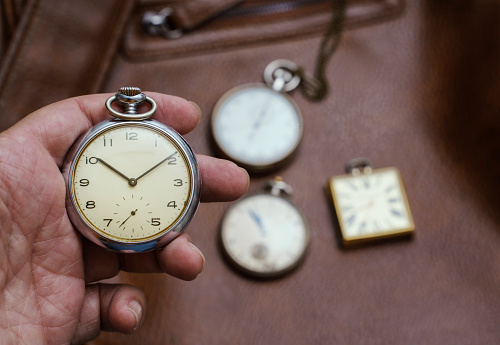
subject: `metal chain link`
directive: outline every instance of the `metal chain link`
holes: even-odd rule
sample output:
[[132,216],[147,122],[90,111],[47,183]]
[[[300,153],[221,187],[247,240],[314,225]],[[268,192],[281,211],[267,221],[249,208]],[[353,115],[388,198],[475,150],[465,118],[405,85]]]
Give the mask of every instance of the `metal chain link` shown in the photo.
[[328,64],[340,41],[343,28],[344,21],[347,3],[347,0],[333,0],[333,11],[331,19],[322,40],[318,54],[315,68],[313,76],[308,76],[302,67],[298,72],[301,78],[301,89],[303,96],[311,101],[321,101],[327,94],[329,90],[329,85],[326,76],[326,69]]

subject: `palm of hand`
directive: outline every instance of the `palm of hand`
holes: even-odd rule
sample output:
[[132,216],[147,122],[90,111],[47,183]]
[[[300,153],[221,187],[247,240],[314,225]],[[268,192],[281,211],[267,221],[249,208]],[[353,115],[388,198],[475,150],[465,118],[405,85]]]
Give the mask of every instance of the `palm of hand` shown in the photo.
[[57,164],[49,153],[30,136],[12,138],[3,138],[4,142],[9,139],[17,141],[14,151],[3,150],[0,140],[0,165],[2,166],[0,178],[0,237],[1,241],[0,256],[0,325],[7,325],[5,341],[22,339],[27,343],[67,343],[71,341],[75,332],[85,296],[85,286],[81,246],[79,237],[72,229],[65,211],[65,185]]

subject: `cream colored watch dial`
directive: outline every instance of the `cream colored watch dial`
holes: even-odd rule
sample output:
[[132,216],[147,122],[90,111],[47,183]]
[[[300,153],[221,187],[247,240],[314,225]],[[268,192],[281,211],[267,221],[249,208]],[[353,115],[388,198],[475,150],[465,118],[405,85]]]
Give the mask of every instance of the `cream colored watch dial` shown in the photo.
[[217,145],[227,157],[249,168],[266,168],[287,159],[296,149],[301,139],[302,133],[302,117],[298,108],[290,97],[266,87],[252,84],[232,90],[220,100],[214,110],[212,121],[212,132]]
[[307,224],[300,211],[285,199],[266,194],[259,194],[243,199],[235,204],[229,209],[224,217],[221,229],[221,238],[223,249],[232,263],[245,272],[257,276],[273,276],[282,274],[297,266],[304,255],[309,241],[309,232]]
[[87,144],[76,159],[72,179],[73,197],[79,213],[93,229],[106,237],[121,241],[144,241],[158,236],[166,232],[183,213],[191,191],[191,176],[186,159],[182,152],[169,138],[159,131],[139,124],[131,124],[112,128],[100,134]]
[[396,168],[377,169],[370,173],[357,176],[348,175],[338,176],[331,179],[330,186],[336,209],[344,243],[395,235],[406,234],[415,230],[407,199],[399,172]]

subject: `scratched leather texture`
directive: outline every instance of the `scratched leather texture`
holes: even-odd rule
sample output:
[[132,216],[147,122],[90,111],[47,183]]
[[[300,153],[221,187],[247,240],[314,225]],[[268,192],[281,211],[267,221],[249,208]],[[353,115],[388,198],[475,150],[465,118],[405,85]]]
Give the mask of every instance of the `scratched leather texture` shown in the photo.
[[[298,154],[289,165],[273,173],[252,177],[249,193],[255,192],[266,179],[279,175],[294,188],[293,202],[304,211],[311,229],[311,243],[305,260],[299,268],[283,278],[269,281],[250,280],[232,270],[221,257],[217,242],[218,224],[229,203],[202,204],[188,231],[194,242],[206,255],[206,267],[194,282],[184,282],[165,275],[122,274],[115,280],[141,286],[148,299],[146,320],[134,336],[104,333],[91,344],[437,344],[500,344],[500,139],[500,3],[486,0],[445,2],[408,0],[402,11],[359,25],[354,18],[363,3],[378,5],[379,1],[351,1],[347,29],[327,71],[331,89],[325,101],[310,103],[296,90],[292,95],[304,113],[304,137]],[[274,59],[287,58],[312,71],[323,30],[330,16],[322,8],[280,19],[253,18],[249,21],[207,22],[174,42],[143,35],[136,10],[160,7],[158,1],[143,2],[121,12],[123,24],[106,10],[99,14],[100,33],[117,46],[108,52],[98,76],[83,77],[86,66],[74,63],[55,66],[57,59],[72,59],[71,52],[58,46],[76,39],[86,27],[87,13],[81,13],[74,32],[64,31],[54,19],[62,20],[46,4],[56,1],[35,1],[42,14],[55,16],[51,22],[38,19],[39,12],[33,10],[31,20],[55,35],[76,35],[69,39],[55,41],[41,35],[35,49],[56,49],[63,55],[36,54],[40,68],[46,66],[49,74],[27,74],[26,60],[35,58],[19,47],[6,59],[18,70],[8,70],[9,77],[0,95],[1,121],[4,128],[48,100],[25,98],[25,84],[31,91],[37,85],[46,85],[50,100],[96,91],[115,92],[119,87],[129,85],[180,96],[199,103],[204,115],[197,129],[186,136],[196,152],[213,155],[209,126],[211,110],[220,96],[236,85],[261,81],[263,68]],[[362,156],[370,159],[374,167],[396,166],[401,170],[416,226],[415,235],[411,240],[392,240],[348,250],[340,248],[338,225],[325,186],[330,176],[343,173],[346,160]],[[107,46],[96,36],[84,44],[93,51],[83,61],[102,64],[94,45]],[[81,88],[64,82],[74,74],[85,82]],[[117,1],[101,0],[92,5],[115,9]],[[88,1],[72,1],[71,6],[87,6]],[[25,29],[35,25],[26,20]]]

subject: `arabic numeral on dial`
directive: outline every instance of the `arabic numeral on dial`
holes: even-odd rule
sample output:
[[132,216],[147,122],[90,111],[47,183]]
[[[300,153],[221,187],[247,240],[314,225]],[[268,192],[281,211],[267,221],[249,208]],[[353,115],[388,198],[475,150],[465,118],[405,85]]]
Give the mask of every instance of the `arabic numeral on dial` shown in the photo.
[[95,157],[86,157],[85,159],[85,163],[88,164],[96,164],[98,163],[98,159]]
[[90,182],[88,179],[80,179],[79,182],[78,182],[81,187],[85,187],[89,186]]
[[167,204],[167,208],[168,207],[176,208],[177,206],[175,201],[171,201]]
[[103,219],[104,222],[107,222],[106,228],[107,226],[108,228],[113,219]]
[[126,135],[126,140],[138,140],[138,133],[134,132],[127,132]]
[[175,179],[174,182],[174,186],[179,187],[183,186],[183,180],[181,179]]
[[152,218],[151,221],[151,225],[154,226],[159,226],[161,225],[160,218]]
[[86,209],[94,209],[96,206],[95,201],[87,201],[86,204]]
[[174,152],[165,159],[168,160],[168,165],[177,165],[177,161],[176,157],[173,157],[179,152],[177,151]]
[[113,139],[111,139],[107,140],[104,136],[103,141],[104,147],[108,146],[111,147],[113,146]]

